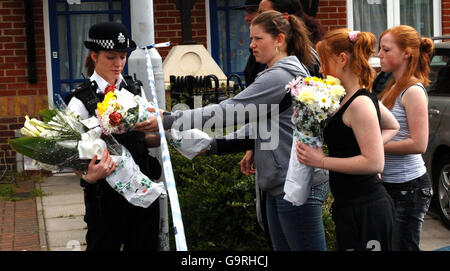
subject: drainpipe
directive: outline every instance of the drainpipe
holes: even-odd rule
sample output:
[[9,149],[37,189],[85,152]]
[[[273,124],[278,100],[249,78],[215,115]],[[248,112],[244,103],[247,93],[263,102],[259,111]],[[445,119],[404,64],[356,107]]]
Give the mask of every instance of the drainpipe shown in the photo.
[[[138,47],[143,47],[155,43],[154,32],[153,0],[130,0],[131,16],[131,30],[132,38],[136,43]],[[146,59],[146,55],[144,49],[137,49],[131,53],[128,62],[128,71],[129,75],[134,76],[143,83],[144,91],[147,99],[151,100],[152,96],[148,81]],[[153,68],[158,105],[161,109],[165,109],[165,100],[164,77],[162,66],[162,59],[157,50],[152,47],[149,51]],[[163,199],[160,199],[160,246],[159,250],[165,251],[169,250],[169,237],[168,214],[168,209],[167,196]],[[149,154],[159,159],[161,165],[162,165],[160,148],[149,148]],[[159,181],[165,181],[164,173],[162,175]]]

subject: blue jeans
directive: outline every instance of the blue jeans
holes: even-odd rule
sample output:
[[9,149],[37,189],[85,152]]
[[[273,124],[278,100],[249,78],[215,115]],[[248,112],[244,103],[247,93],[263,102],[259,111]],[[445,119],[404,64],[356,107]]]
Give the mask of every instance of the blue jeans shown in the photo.
[[426,172],[424,175],[411,181],[403,183],[383,183],[394,202],[396,213],[394,232],[394,249],[402,251],[419,251],[419,246],[422,224],[424,220],[424,217],[429,207],[432,195],[432,186],[428,175]]
[[322,205],[328,196],[329,190],[329,185],[327,182],[314,186],[306,203],[300,206],[294,206],[289,202],[283,199],[285,193],[275,196],[267,195],[267,201],[266,199],[268,226],[274,251],[326,251],[326,245],[324,229],[322,219]]

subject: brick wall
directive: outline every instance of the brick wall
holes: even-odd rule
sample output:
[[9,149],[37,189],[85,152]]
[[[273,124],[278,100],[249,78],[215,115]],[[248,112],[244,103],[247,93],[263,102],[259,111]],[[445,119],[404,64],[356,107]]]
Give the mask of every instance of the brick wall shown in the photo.
[[442,33],[445,35],[450,35],[450,0],[442,0]]
[[[162,57],[164,59],[172,47],[181,43],[182,39],[181,14],[177,8],[173,0],[154,0],[153,3],[155,27],[155,43],[170,41],[171,43],[170,47],[157,49]],[[197,1],[191,11],[191,19],[193,40],[199,44],[203,44],[206,48],[207,40],[206,22],[205,1]]]
[[325,32],[338,28],[347,27],[347,23],[346,19],[347,13],[346,0],[338,0],[332,1],[320,0],[319,5],[318,11],[316,17],[320,22]]
[[[11,169],[15,169],[15,152],[10,149],[7,143],[8,139],[14,137],[14,130],[21,128],[24,120],[23,115],[28,114],[34,117],[38,111],[47,106],[47,89],[45,65],[45,53],[43,19],[42,0],[37,0],[33,1],[33,9],[36,53],[37,83],[33,84],[28,83],[27,45],[26,38],[24,0],[2,0],[0,3],[0,170],[6,168]],[[6,165],[3,157],[5,156],[6,160]]]

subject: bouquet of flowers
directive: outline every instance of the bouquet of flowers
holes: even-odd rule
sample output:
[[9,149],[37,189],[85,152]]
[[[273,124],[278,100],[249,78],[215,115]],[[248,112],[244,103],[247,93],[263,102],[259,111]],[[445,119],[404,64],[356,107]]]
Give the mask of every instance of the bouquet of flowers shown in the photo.
[[153,103],[149,102],[140,96],[138,95],[134,95],[130,92],[124,89],[111,91],[105,91],[105,96],[103,101],[97,104],[97,108],[96,113],[100,123],[103,133],[107,135],[111,134],[120,134],[132,130],[135,124],[148,119],[153,114],[147,111],[147,107],[153,107]]
[[[83,171],[87,170],[90,159],[80,159],[78,151],[78,142],[82,140],[82,135],[89,130],[79,121],[77,116],[68,111],[57,109],[48,109],[40,112],[43,121],[25,116],[25,120],[24,127],[19,130],[24,137],[9,140],[9,144],[15,151],[34,159],[41,168],[56,170],[68,167]],[[113,144],[109,144],[108,150],[113,154],[117,154],[117,147]]]
[[314,169],[299,162],[297,158],[296,151],[297,140],[314,147],[322,147],[321,135],[327,119],[340,107],[340,100],[345,94],[345,90],[340,84],[340,80],[331,76],[327,76],[325,80],[315,77],[298,77],[286,85],[286,90],[291,93],[294,111],[292,121],[295,126],[293,133],[293,140],[290,160],[284,190],[286,194],[284,198],[297,206],[303,204],[307,199],[311,190],[311,179]]
[[24,137],[9,140],[9,144],[14,150],[35,160],[41,168],[51,169],[72,168],[82,171],[87,171],[90,160],[96,155],[100,159],[105,148],[107,148],[116,164],[116,168],[113,173],[106,177],[108,184],[125,197],[131,204],[146,208],[161,195],[166,195],[164,184],[153,182],[145,175],[141,171],[126,148],[121,145],[110,135],[103,134],[100,127],[92,127],[92,119],[80,121],[78,116],[66,109],[61,107],[54,109],[41,111],[42,121],[27,116],[21,132]]

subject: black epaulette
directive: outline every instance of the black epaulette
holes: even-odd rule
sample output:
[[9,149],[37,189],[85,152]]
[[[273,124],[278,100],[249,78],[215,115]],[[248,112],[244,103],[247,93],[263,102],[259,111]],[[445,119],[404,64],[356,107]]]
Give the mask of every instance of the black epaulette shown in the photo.
[[135,95],[141,95],[141,87],[143,86],[142,82],[138,80],[134,80],[130,75],[124,75],[123,77],[126,84],[122,82],[120,85],[121,88],[125,88],[126,89]]
[[102,101],[103,99],[103,95],[101,94],[97,94],[97,89],[98,87],[96,82],[94,81],[87,80],[82,84],[78,87],[73,90],[66,96],[65,101],[67,105],[70,101],[72,97],[75,97],[81,101],[86,107],[90,115],[95,115],[95,111],[97,107],[97,103]]

